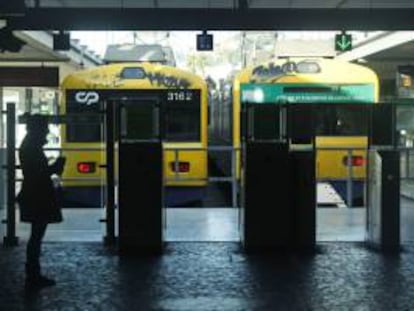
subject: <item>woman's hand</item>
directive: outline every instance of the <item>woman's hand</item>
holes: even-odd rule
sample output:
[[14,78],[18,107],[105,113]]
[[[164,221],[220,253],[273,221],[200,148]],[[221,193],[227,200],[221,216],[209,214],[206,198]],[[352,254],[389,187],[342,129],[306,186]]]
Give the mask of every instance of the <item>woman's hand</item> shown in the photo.
[[57,175],[61,175],[63,173],[66,160],[66,158],[64,157],[60,157],[58,158],[57,158],[55,162],[54,162],[52,166],[53,166],[53,170]]

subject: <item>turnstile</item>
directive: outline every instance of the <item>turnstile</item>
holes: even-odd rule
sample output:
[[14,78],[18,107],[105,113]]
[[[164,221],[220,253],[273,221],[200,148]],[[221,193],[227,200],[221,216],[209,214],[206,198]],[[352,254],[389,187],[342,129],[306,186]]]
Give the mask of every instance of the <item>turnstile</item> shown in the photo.
[[308,250],[314,248],[315,244],[316,208],[315,161],[315,154],[313,150],[294,150],[286,143],[262,143],[247,142],[245,149],[243,185],[242,216],[242,240],[247,251],[275,250]]
[[400,156],[399,151],[393,150],[370,150],[369,159],[368,190],[367,229],[367,241],[369,245],[383,251],[398,251],[400,248]]
[[162,167],[162,146],[159,133],[159,106],[156,100],[149,98],[123,100],[119,104],[118,116],[119,146],[117,163],[118,167],[118,186],[119,230],[118,241],[120,254],[126,254],[156,252],[161,252],[163,244],[163,190]]
[[[292,144],[286,133],[286,114],[283,107],[279,105],[247,105],[242,116],[245,126],[242,130],[244,135],[243,149],[242,186],[242,241],[247,251],[309,250],[314,248],[316,239],[315,228],[316,220],[315,152],[312,144],[306,144],[306,148],[299,149]],[[264,115],[269,124],[262,121]]]

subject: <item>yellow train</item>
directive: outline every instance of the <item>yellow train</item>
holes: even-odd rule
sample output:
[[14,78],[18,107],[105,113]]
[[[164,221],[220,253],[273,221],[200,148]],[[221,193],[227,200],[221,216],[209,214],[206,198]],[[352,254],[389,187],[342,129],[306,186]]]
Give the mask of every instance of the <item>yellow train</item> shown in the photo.
[[[163,166],[166,204],[170,206],[179,205],[201,200],[207,183],[207,128],[208,98],[206,82],[198,76],[178,68],[151,63],[119,63],[101,66],[76,72],[67,76],[61,86],[62,97],[61,113],[70,115],[79,114],[98,113],[103,110],[105,101],[132,99],[137,105],[144,104],[149,98],[158,102],[163,112],[163,145],[164,149]],[[88,123],[70,123],[61,127],[63,156],[67,158],[66,166],[63,178],[64,201],[66,206],[101,206],[101,187],[105,174],[100,165],[105,163],[105,153],[97,149],[104,148],[102,124],[92,121]],[[67,148],[89,148],[92,150],[76,151],[68,151]]]
[[[280,58],[267,63],[247,68],[239,72],[233,80],[231,96],[224,99],[212,109],[219,120],[215,120],[216,127],[211,131],[215,141],[239,148],[241,140],[240,133],[240,112],[244,102],[270,104],[322,104],[318,107],[328,104],[370,104],[378,102],[379,92],[379,84],[377,75],[370,69],[364,66],[332,59],[318,58]],[[315,144],[317,149],[316,170],[317,179],[329,181],[341,195],[345,196],[346,186],[348,153],[344,150],[325,150],[329,148],[351,148],[362,149],[367,147],[368,138],[361,135],[367,125],[359,110],[331,109],[325,111],[322,109],[317,111],[316,138]],[[354,198],[360,200],[363,196],[363,182],[365,177],[366,163],[366,153],[362,150],[353,150],[351,159],[354,182]],[[232,124],[230,130],[226,124]],[[228,172],[228,167],[223,169]]]

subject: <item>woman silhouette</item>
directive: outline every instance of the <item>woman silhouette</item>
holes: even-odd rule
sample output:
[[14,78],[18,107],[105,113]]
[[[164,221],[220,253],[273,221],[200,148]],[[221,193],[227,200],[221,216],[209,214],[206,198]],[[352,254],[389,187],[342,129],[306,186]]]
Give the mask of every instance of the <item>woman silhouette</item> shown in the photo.
[[21,221],[31,223],[31,234],[27,246],[26,277],[26,285],[32,288],[37,288],[54,285],[55,281],[46,277],[41,274],[40,259],[42,240],[46,231],[47,224],[52,223],[57,223],[62,221],[62,216],[60,208],[57,203],[57,195],[51,179],[51,175],[56,174],[60,175],[63,171],[65,160],[64,158],[59,158],[50,166],[42,148],[47,142],[48,127],[47,118],[41,115],[29,115],[26,124],[27,133],[20,147],[19,156],[24,179],[23,178],[22,189],[17,198],[21,211]]

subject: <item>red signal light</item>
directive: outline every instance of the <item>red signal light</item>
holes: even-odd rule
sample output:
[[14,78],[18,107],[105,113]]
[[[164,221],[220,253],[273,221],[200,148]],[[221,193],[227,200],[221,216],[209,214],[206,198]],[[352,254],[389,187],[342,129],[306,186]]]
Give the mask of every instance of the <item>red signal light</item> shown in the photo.
[[78,163],[77,164],[77,168],[78,172],[83,174],[94,173],[96,170],[96,163],[94,162],[80,162]]
[[170,162],[170,166],[172,171],[175,172],[185,173],[190,171],[190,163],[188,162],[180,162],[176,163],[174,162]]
[[[351,159],[351,165],[357,167],[363,166],[365,164],[365,160],[363,156],[352,156]],[[346,157],[343,157],[343,165],[347,166],[348,164],[348,156],[344,156]]]

